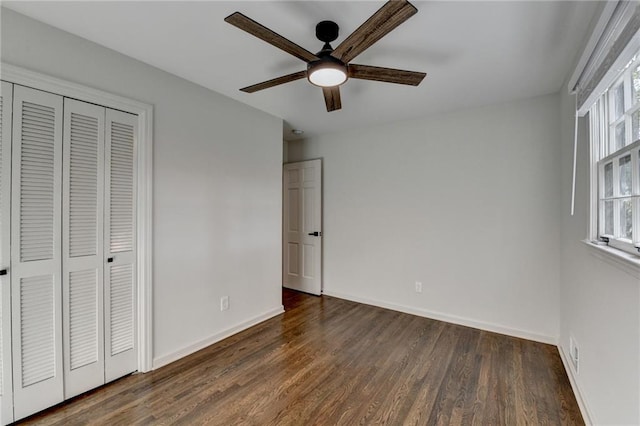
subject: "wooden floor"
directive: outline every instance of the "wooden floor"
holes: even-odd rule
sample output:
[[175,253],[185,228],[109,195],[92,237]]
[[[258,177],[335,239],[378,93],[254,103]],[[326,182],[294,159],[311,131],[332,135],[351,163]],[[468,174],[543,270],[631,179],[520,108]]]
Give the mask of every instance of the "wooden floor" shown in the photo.
[[280,425],[338,424],[447,425],[584,424],[557,351],[555,347],[324,296],[320,298],[286,290],[283,297],[286,313],[151,373],[130,376],[28,419],[24,424],[69,425],[92,424],[125,425],[143,424]]

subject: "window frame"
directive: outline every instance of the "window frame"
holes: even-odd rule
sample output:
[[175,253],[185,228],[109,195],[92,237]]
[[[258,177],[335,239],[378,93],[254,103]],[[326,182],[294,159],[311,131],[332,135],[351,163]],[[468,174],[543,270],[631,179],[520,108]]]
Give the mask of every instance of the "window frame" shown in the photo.
[[[633,114],[640,114],[640,96],[633,96],[640,91],[633,88],[633,73],[640,70],[640,52],[632,58],[613,82],[589,110],[590,124],[592,171],[592,208],[591,239],[605,242],[612,247],[640,257],[640,116],[638,122],[635,139],[633,133]],[[621,194],[620,160],[630,155],[631,189],[629,194]],[[621,230],[622,216],[622,207],[625,200],[631,201],[631,240]],[[613,233],[606,233],[605,205],[608,201],[613,203]],[[610,197],[605,194],[605,166],[612,164],[612,177],[613,193]],[[621,84],[623,87],[623,112],[616,117],[616,95]],[[622,122],[625,126],[624,137],[625,145],[616,150],[618,143],[616,136],[616,129]]]

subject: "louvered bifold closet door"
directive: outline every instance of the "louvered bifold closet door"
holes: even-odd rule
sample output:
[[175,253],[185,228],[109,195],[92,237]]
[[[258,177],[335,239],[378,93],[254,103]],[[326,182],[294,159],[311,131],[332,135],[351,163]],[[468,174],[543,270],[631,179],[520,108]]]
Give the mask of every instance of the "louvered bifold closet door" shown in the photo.
[[12,195],[11,268],[12,316],[14,407],[15,418],[19,419],[62,401],[63,397],[61,286],[61,203],[62,125],[63,97],[15,85],[14,89],[12,155]]
[[67,399],[104,384],[103,254],[104,152],[104,136],[105,108],[66,98],[64,102],[63,161],[63,231],[62,266],[63,282],[63,319],[65,398]]
[[137,116],[108,109],[106,113],[105,168],[105,255],[108,259],[105,268],[105,377],[107,382],[137,370],[136,307],[136,270],[135,266],[136,250],[136,184]]
[[10,261],[10,230],[11,156],[12,102],[13,85],[2,81],[0,89],[0,271],[5,271],[5,275],[0,275],[0,421],[3,425],[13,422],[11,340],[11,319],[10,278],[11,274]]

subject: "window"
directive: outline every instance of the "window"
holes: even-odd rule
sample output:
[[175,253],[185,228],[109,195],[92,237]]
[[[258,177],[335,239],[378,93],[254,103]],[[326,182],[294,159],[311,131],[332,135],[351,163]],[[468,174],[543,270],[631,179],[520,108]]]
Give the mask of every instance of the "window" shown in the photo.
[[592,150],[594,162],[594,173],[597,173],[597,204],[594,212],[597,216],[597,238],[602,241],[606,241],[610,246],[639,255],[640,239],[640,54],[634,56],[616,80],[595,103],[590,111]]

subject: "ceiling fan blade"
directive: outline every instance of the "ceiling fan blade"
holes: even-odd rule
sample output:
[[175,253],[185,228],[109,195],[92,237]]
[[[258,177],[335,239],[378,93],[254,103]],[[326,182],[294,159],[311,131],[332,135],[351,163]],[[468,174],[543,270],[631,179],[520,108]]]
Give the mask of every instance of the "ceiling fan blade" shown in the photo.
[[343,41],[331,54],[333,56],[347,63],[394,29],[405,21],[418,11],[412,4],[405,0],[390,0],[365,22]]
[[335,86],[333,87],[325,87],[322,89],[324,95],[326,107],[328,112],[341,109],[341,102],[339,86]]
[[252,93],[286,83],[301,79],[306,77],[306,71],[301,71],[291,74],[279,77],[240,89],[242,91],[248,93]]
[[388,68],[354,64],[349,64],[348,69],[350,79],[351,78],[369,80],[392,83],[418,86],[426,75],[426,73]]
[[225,18],[225,21],[251,34],[276,47],[306,62],[317,60],[317,56],[298,45],[251,19],[239,12],[236,12]]

